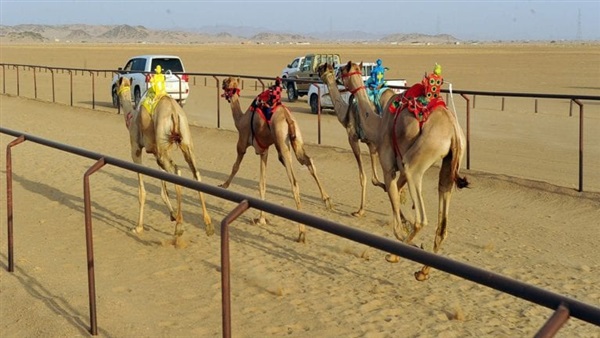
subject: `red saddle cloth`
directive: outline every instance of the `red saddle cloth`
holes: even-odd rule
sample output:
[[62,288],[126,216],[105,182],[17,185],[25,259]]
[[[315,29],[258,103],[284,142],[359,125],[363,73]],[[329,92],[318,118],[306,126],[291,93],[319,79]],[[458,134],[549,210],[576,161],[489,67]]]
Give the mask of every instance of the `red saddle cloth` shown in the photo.
[[251,105],[251,110],[258,113],[266,122],[270,123],[273,111],[280,105],[282,105],[281,98],[281,86],[276,85],[264,91],[255,98]]
[[406,108],[415,115],[415,117],[419,122],[420,127],[426,122],[431,112],[436,108],[440,106],[446,107],[446,104],[440,96],[433,98],[427,98],[425,86],[421,83],[417,83],[405,92],[403,96],[399,96],[389,105],[389,110],[391,114],[395,114]]

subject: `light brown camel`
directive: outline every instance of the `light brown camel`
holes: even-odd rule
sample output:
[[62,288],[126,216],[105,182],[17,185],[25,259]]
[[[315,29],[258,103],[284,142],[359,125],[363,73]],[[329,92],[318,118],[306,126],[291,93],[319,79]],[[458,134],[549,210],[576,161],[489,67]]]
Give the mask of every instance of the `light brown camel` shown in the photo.
[[[236,149],[237,157],[233,165],[231,173],[227,180],[219,186],[227,189],[238,171],[242,160],[248,147],[254,147],[256,154],[260,155],[260,177],[259,188],[260,198],[264,200],[266,191],[266,169],[269,147],[274,144],[277,150],[279,160],[285,168],[290,182],[297,209],[301,208],[299,188],[292,166],[291,149],[295,153],[297,160],[308,168],[318,187],[323,201],[328,209],[332,209],[330,199],[325,191],[316,173],[316,169],[311,158],[306,154],[301,133],[296,121],[289,110],[284,105],[280,105],[273,109],[272,116],[269,123],[257,113],[253,113],[250,108],[244,113],[241,108],[239,97],[240,90],[239,85],[239,78],[230,77],[223,80],[222,88],[224,92],[223,96],[230,102],[233,117],[239,136]],[[304,243],[306,241],[305,226],[300,223],[298,242]],[[266,224],[264,211],[260,211],[258,224]]]
[[[325,63],[318,66],[317,72],[322,80],[327,86],[338,120],[346,130],[348,137],[348,141],[352,150],[358,165],[361,188],[361,202],[358,210],[351,214],[355,216],[361,216],[365,213],[366,195],[366,177],[363,166],[359,141],[367,144],[370,156],[372,173],[371,181],[373,185],[378,186],[385,190],[385,186],[379,179],[376,164],[379,160],[376,146],[381,122],[381,116],[374,114],[365,117],[365,121],[363,124],[358,118],[358,106],[355,104],[349,104],[343,99],[339,90],[334,68],[332,64]],[[389,89],[382,93],[381,98],[381,107],[394,95],[393,90]]]
[[[179,147],[196,180],[201,181],[201,179],[193,152],[193,145],[186,115],[180,105],[168,95],[162,96],[156,105],[153,114],[149,113],[144,106],[140,104],[140,111],[133,108],[131,97],[130,79],[122,76],[118,81],[118,93],[120,106],[125,116],[125,122],[130,134],[131,154],[133,161],[138,164],[142,164],[142,151],[145,147],[146,152],[154,155],[158,164],[162,170],[181,176],[181,173],[171,158],[170,151],[174,144]],[[181,203],[182,199],[181,186],[175,185],[177,208],[175,212],[169,199],[165,181],[161,181],[161,197],[169,210],[171,219],[176,221],[174,234],[177,238],[184,233]],[[138,173],[139,187],[139,216],[137,226],[132,230],[138,234],[143,232],[143,212],[145,203],[146,193],[142,174]],[[212,235],[215,231],[206,207],[203,192],[199,193],[207,235]]]
[[[459,172],[465,146],[464,135],[455,115],[443,105],[437,106],[430,112],[427,122],[422,123],[406,108],[393,114],[389,108],[395,99],[391,99],[383,108],[383,119],[380,130],[380,137],[377,147],[384,176],[384,180],[393,211],[393,231],[396,238],[406,243],[411,243],[420,230],[428,224],[422,193],[422,179],[425,171],[438,161],[442,160],[439,177],[438,189],[439,197],[438,223],[433,250],[436,254],[447,236],[447,230],[450,199],[453,187],[463,188],[469,185],[465,177],[460,177]],[[370,104],[364,85],[360,72],[361,66],[349,61],[341,70],[343,82],[347,89],[354,92],[360,108],[360,118],[364,119],[366,114],[374,114],[374,107]],[[414,223],[410,224],[404,217],[400,208],[400,191],[406,183],[416,212]],[[428,279],[430,267],[424,265],[420,271],[415,272],[415,278],[420,281]],[[400,259],[394,255],[389,255],[385,258],[391,262],[396,262]]]

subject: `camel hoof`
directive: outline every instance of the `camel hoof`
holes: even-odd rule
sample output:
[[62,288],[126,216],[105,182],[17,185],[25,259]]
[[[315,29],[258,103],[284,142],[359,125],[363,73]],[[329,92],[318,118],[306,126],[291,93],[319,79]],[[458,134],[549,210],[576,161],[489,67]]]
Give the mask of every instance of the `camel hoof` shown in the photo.
[[387,254],[385,257],[386,261],[390,263],[398,263],[400,261],[400,257],[396,255],[391,254]]
[[206,229],[206,235],[209,236],[210,236],[214,235],[215,231],[213,226],[208,226]]
[[429,279],[429,275],[421,271],[418,271],[414,273],[415,278],[419,281],[424,281]]
[[136,227],[131,229],[131,232],[135,234],[142,234],[144,232],[144,228],[142,227]]
[[268,223],[265,218],[257,218],[253,220],[255,225],[267,225]]
[[223,183],[218,185],[218,186],[222,188],[227,189],[229,185],[230,184]]
[[306,242],[306,235],[303,231],[302,233],[300,233],[298,238],[297,241],[299,243],[305,244]]
[[325,203],[327,209],[329,210],[333,210],[333,205],[332,207],[331,199],[329,197],[324,200],[324,204]]
[[362,217],[364,214],[366,212],[362,209],[359,210],[355,212],[352,212],[351,215],[355,217]]

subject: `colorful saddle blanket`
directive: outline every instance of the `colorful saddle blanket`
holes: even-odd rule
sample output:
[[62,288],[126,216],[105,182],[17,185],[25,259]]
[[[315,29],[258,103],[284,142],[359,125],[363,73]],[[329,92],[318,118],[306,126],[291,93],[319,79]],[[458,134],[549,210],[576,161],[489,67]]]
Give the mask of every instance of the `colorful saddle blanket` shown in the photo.
[[166,93],[161,93],[157,95],[153,95],[149,93],[148,93],[142,101],[140,105],[144,106],[151,116],[153,115],[157,105],[161,98],[167,95]]
[[396,114],[406,108],[415,115],[415,117],[419,122],[420,127],[426,122],[431,112],[436,108],[440,106],[446,107],[446,104],[441,96],[437,96],[433,98],[427,96],[425,86],[421,83],[416,83],[401,96],[399,96],[392,101],[389,107],[390,114]]
[[252,103],[250,107],[252,112],[257,112],[266,122],[270,123],[271,118],[274,110],[281,104],[281,87],[277,85],[271,87],[264,91],[255,98]]
[[367,91],[368,96],[371,102],[375,105],[376,109],[376,113],[380,116],[382,115],[383,108],[381,106],[380,99],[383,92],[388,89],[388,87],[382,86],[383,87],[375,88],[368,88]]

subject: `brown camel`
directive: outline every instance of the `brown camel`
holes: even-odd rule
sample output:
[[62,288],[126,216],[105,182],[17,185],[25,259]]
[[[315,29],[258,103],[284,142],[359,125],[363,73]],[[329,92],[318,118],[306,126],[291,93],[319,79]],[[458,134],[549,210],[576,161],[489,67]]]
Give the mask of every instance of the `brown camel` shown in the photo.
[[[299,188],[292,166],[291,149],[295,153],[297,160],[308,168],[320,191],[322,199],[328,209],[332,209],[330,199],[325,191],[316,173],[316,169],[311,158],[306,154],[300,130],[296,121],[289,110],[283,105],[279,105],[273,108],[272,116],[269,122],[249,109],[244,113],[241,108],[239,97],[240,90],[239,85],[239,78],[229,77],[223,81],[222,88],[224,92],[223,96],[230,102],[233,117],[239,136],[236,149],[237,157],[233,165],[231,173],[227,180],[219,186],[227,189],[239,169],[239,167],[248,147],[253,146],[261,160],[259,190],[260,198],[264,200],[266,191],[266,169],[269,147],[274,144],[277,150],[279,160],[285,168],[290,182],[297,209],[301,208]],[[298,242],[304,243],[306,239],[305,228],[304,224],[299,224],[299,233]],[[258,220],[258,224],[266,224],[265,214],[262,210]]]
[[[333,103],[336,114],[340,123],[345,127],[348,137],[348,141],[352,150],[358,165],[361,188],[361,202],[358,210],[351,214],[355,216],[361,216],[365,213],[366,195],[366,177],[362,163],[359,141],[367,144],[369,151],[371,163],[372,175],[371,181],[373,185],[378,186],[385,190],[385,186],[379,179],[376,166],[378,159],[378,155],[376,146],[381,122],[381,116],[374,114],[365,117],[364,124],[358,118],[358,106],[354,104],[349,104],[344,101],[339,90],[333,65],[325,63],[317,67],[317,72],[322,80],[327,86]],[[381,107],[394,95],[393,90],[389,89],[382,93],[381,98]]]
[[[442,160],[438,186],[439,200],[438,223],[433,250],[436,254],[447,236],[447,228],[450,199],[453,187],[463,188],[469,185],[465,177],[460,177],[459,172],[465,146],[464,135],[455,115],[444,105],[439,105],[431,110],[427,121],[419,121],[409,109],[402,107],[395,113],[391,113],[390,106],[396,101],[393,97],[383,108],[383,119],[380,130],[380,138],[377,145],[380,161],[384,174],[384,180],[393,211],[393,230],[396,238],[406,243],[411,243],[420,230],[428,224],[422,193],[422,179],[425,171],[438,161]],[[360,120],[365,119],[367,114],[374,114],[374,107],[370,104],[364,85],[360,72],[361,66],[349,61],[341,70],[343,82],[347,89],[354,92],[360,108]],[[400,189],[407,184],[415,211],[415,221],[411,225],[405,218],[400,208]],[[420,271],[415,272],[416,279],[421,281],[429,278],[430,266],[423,266]],[[385,258],[391,262],[396,262],[400,259],[394,255],[389,255]]]
[[[147,153],[153,154],[162,170],[181,176],[181,173],[171,158],[170,151],[174,144],[179,147],[196,180],[201,181],[201,179],[193,152],[193,145],[186,115],[180,105],[168,95],[162,96],[156,105],[152,114],[148,112],[144,106],[140,104],[140,110],[134,109],[131,100],[130,80],[126,77],[121,77],[118,82],[118,93],[121,109],[124,113],[126,125],[130,133],[131,153],[133,161],[138,164],[142,164],[142,151],[145,147]],[[161,181],[161,197],[169,210],[171,219],[176,221],[174,234],[177,238],[184,233],[181,203],[182,198],[180,185],[175,185],[177,208],[175,212],[169,199],[165,181]],[[132,230],[138,234],[143,232],[143,215],[146,193],[142,175],[138,173],[139,187],[139,216],[137,226]],[[215,231],[206,207],[203,193],[199,192],[207,235],[212,235]]]

